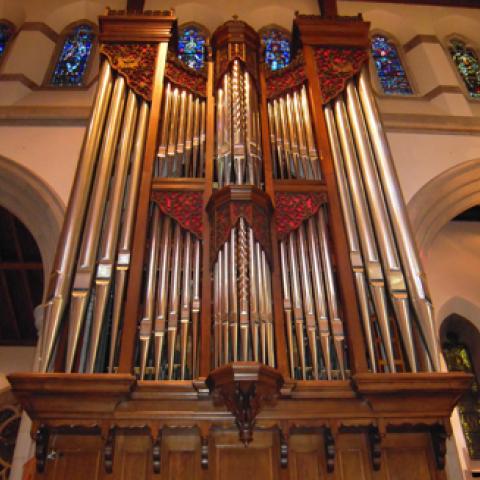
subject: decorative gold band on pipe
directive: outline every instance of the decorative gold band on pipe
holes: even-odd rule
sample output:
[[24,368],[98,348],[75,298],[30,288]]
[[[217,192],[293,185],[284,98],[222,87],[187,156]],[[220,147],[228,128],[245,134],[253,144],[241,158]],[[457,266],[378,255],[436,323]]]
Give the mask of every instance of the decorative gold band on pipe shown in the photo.
[[68,296],[75,259],[80,239],[90,189],[110,98],[112,87],[112,77],[111,68],[107,60],[101,65],[97,91],[93,104],[94,105],[84,139],[82,148],[68,207],[63,225],[49,287],[49,294],[45,311],[44,324],[42,337],[43,343],[39,368],[40,372],[46,372],[48,368],[66,305],[66,297]]

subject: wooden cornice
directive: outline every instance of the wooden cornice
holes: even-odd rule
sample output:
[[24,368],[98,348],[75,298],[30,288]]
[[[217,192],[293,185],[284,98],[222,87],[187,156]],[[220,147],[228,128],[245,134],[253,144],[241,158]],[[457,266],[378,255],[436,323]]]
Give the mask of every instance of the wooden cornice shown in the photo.
[[336,46],[351,47],[368,48],[370,44],[369,34],[370,22],[365,22],[359,17],[349,17],[323,18],[319,16],[307,15],[297,15],[294,20],[294,37],[299,35],[303,44],[318,46]]
[[176,18],[172,11],[166,11],[159,14],[136,14],[128,15],[115,12],[111,14],[99,17],[99,40],[104,43],[115,42],[121,43],[130,42],[168,42],[172,35],[173,28],[176,23]]
[[[443,6],[444,7],[469,8],[480,8],[480,0],[374,0],[373,4],[374,3],[387,3],[411,5]],[[344,0],[342,1],[355,2],[363,2],[366,0]]]
[[[222,406],[216,405],[211,395],[197,386],[198,381],[137,381],[132,375],[114,374],[59,374],[18,373],[7,376],[14,394],[37,425],[42,424],[53,426],[66,425],[91,425],[95,420],[122,426],[146,424],[153,422],[174,426],[194,426],[199,423],[232,422],[234,417]],[[283,388],[275,405],[267,406],[258,415],[258,425],[272,425],[287,420],[293,425],[315,425],[333,421],[345,426],[374,424],[380,419],[387,425],[397,427],[401,425],[432,425],[442,421],[447,421],[459,397],[471,386],[472,376],[461,372],[449,373],[363,374],[354,375],[351,381],[291,381]]]

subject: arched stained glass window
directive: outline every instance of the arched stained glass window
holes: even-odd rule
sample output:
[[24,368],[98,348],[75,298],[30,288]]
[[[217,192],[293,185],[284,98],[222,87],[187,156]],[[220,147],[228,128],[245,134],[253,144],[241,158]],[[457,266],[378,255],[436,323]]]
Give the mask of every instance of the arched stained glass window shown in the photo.
[[79,86],[83,85],[84,78],[90,55],[92,50],[95,34],[91,25],[87,24],[82,24],[74,27],[66,36],[53,72],[52,78],[50,83],[55,86]]
[[454,38],[450,43],[450,48],[449,48],[452,59],[464,82],[471,97],[480,98],[480,67],[478,58],[473,50],[473,49],[467,47],[463,41]]
[[277,28],[267,28],[260,31],[261,42],[265,50],[265,61],[273,72],[274,71],[285,67],[290,63],[291,55],[290,37],[287,33]]
[[203,68],[205,60],[205,50],[206,36],[202,30],[202,29],[194,25],[189,25],[182,27],[179,33],[178,46],[178,58],[189,67],[198,70]]
[[409,95],[413,93],[405,70],[401,62],[397,48],[393,42],[383,35],[374,35],[371,40],[371,46],[372,54],[381,88],[385,94],[392,94]]
[[1,58],[6,50],[8,42],[13,34],[13,30],[12,26],[8,23],[1,22],[0,25],[0,58]]
[[[472,387],[461,399],[458,404],[458,408],[463,431],[470,457],[475,460],[480,460],[480,411],[479,388],[478,382],[474,380]],[[455,333],[451,332],[447,334],[447,340],[443,346],[443,350],[447,366],[449,371],[458,371],[475,374],[471,356],[469,350],[466,345],[459,341],[458,337]]]

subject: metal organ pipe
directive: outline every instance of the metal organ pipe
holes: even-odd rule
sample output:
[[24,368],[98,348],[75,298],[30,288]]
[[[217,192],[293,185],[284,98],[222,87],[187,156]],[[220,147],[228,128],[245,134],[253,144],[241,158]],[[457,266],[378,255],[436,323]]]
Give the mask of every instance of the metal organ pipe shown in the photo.
[[412,299],[412,303],[429,353],[429,357],[434,369],[439,370],[439,363],[440,355],[434,327],[433,310],[424,275],[410,228],[405,206],[394,167],[389,147],[372,93],[366,68],[364,68],[359,75],[358,89],[375,156],[376,165],[384,188],[385,196],[399,248],[401,259],[406,272],[406,279]]
[[[144,291],[145,304],[149,307],[140,323],[139,342],[139,375],[141,379],[189,379],[197,372],[201,287],[201,241],[192,233],[183,229],[177,221],[161,212],[156,203],[151,204],[151,227],[147,273]],[[165,86],[156,166],[155,170],[158,177],[163,178],[173,177],[180,178],[191,177],[200,178],[204,175],[205,147],[205,99],[167,82]],[[149,347],[153,336],[153,348]]]
[[50,282],[44,321],[42,339],[43,343],[41,353],[40,371],[44,372],[48,370],[55,344],[67,303],[76,254],[81,237],[81,233],[98,154],[111,94],[112,86],[112,72],[108,61],[104,61],[101,66],[96,96],[93,103],[93,109],[84,139],[81,153],[64,222]]
[[[332,258],[328,238],[328,228],[325,208],[321,206],[318,214],[308,219],[295,231],[289,234],[288,239],[280,242],[280,250],[285,317],[291,374],[303,379],[336,378],[345,378],[347,368],[344,361],[345,353],[343,323],[339,313],[339,304]],[[271,142],[277,178],[290,179],[321,180],[320,162],[314,139],[306,88],[302,87],[268,102],[269,121],[272,134]],[[294,335],[296,339],[296,349],[299,356],[294,355]],[[305,334],[308,341],[304,342]],[[332,342],[334,347],[334,355],[332,349]]]

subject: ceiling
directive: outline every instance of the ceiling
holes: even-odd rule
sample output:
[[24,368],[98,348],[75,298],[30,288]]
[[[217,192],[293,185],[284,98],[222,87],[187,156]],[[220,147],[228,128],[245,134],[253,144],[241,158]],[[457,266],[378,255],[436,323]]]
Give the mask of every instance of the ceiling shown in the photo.
[[43,288],[43,267],[38,246],[30,233],[22,223],[6,209],[0,207],[0,345],[32,345],[36,343],[37,334],[34,322],[33,308],[41,303]]

